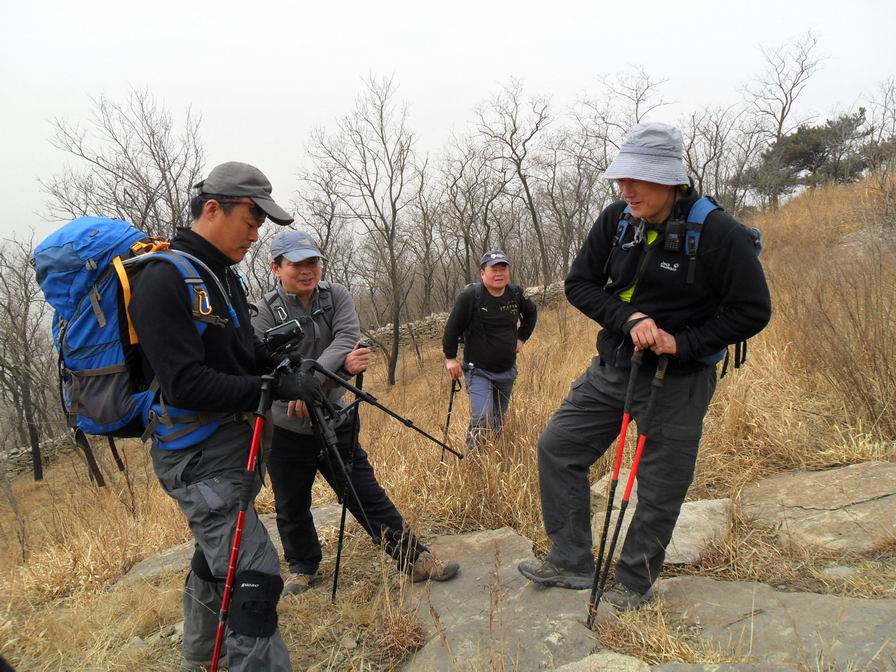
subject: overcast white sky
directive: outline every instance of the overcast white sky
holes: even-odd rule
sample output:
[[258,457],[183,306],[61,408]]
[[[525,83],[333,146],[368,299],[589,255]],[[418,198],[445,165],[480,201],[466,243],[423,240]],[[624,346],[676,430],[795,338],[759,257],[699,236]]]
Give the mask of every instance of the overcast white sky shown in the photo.
[[804,93],[799,112],[820,114],[857,104],[885,78],[896,73],[896,2],[885,0],[795,2],[761,0],[577,2],[565,0],[430,3],[385,1],[314,3],[265,0],[246,1],[136,2],[4,0],[0,9],[0,237],[26,234],[31,226],[41,238],[56,225],[41,221],[44,197],[36,180],[60,171],[66,159],[49,145],[49,120],[58,117],[77,122],[88,119],[93,95],[122,99],[130,87],[147,88],[179,119],[187,105],[202,115],[201,131],[209,167],[225,160],[240,160],[255,164],[271,178],[277,200],[290,200],[310,129],[331,122],[350,109],[364,77],[370,74],[394,75],[422,151],[439,152],[454,129],[463,129],[474,107],[514,75],[522,79],[528,92],[549,94],[557,111],[594,86],[597,77],[638,63],[657,78],[668,78],[663,95],[680,103],[655,119],[674,122],[681,113],[711,105],[737,102],[739,86],[762,69],[760,45],[772,46],[813,29],[826,62]]

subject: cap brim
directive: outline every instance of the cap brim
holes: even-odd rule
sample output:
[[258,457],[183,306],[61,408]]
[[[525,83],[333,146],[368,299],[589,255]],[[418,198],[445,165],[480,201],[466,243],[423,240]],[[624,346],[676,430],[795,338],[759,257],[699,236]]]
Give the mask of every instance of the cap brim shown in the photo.
[[271,199],[266,197],[252,196],[252,200],[260,207],[273,222],[279,225],[287,225],[293,223],[294,219],[291,215],[284,210]]
[[286,253],[285,252],[282,256],[289,261],[293,263],[298,263],[313,257],[318,257],[326,262],[327,258],[318,251],[310,250],[300,250]]
[[506,264],[509,268],[510,264],[509,260],[503,259],[498,259],[496,260],[490,260],[488,261],[483,265],[488,266],[493,266],[499,264]]
[[680,160],[669,157],[652,157],[641,154],[637,155],[621,153],[617,157],[601,177],[606,180],[621,179],[634,179],[671,186],[690,183],[683,164]]

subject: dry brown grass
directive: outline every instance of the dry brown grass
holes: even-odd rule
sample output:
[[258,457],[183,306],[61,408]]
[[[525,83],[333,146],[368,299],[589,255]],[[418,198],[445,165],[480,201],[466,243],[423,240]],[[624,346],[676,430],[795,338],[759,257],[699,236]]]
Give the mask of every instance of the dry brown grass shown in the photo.
[[[896,460],[892,370],[874,362],[882,354],[893,355],[896,289],[889,285],[894,256],[861,257],[875,250],[860,246],[844,258],[858,260],[853,267],[820,264],[844,236],[860,230],[871,192],[859,185],[816,190],[793,200],[777,214],[755,218],[766,235],[765,263],[777,308],[770,328],[751,341],[749,365],[721,381],[709,413],[691,498],[733,496],[745,483],[793,468],[821,468],[873,459]],[[126,480],[106,466],[111,486],[100,490],[88,484],[78,458],[64,458],[47,470],[45,483],[35,484],[21,476],[13,484],[19,507],[28,517],[24,549],[17,540],[13,514],[0,501],[0,651],[24,669],[169,669],[178,656],[173,646],[139,653],[122,648],[133,636],[148,634],[179,618],[179,576],[147,586],[108,593],[102,591],[135,561],[187,538],[188,531],[177,508],[159,489],[143,446],[126,446],[131,478]],[[368,407],[364,409],[362,439],[382,483],[411,524],[425,536],[508,526],[533,540],[537,553],[547,548],[540,515],[535,444],[542,427],[593,354],[595,325],[566,305],[544,311],[534,337],[520,359],[520,374],[505,431],[490,449],[473,460],[459,462],[396,421]],[[349,538],[338,605],[330,606],[328,586],[280,603],[282,630],[298,669],[394,669],[422,640],[417,618],[402,609],[384,560],[356,530]],[[896,572],[892,545],[869,557],[837,558],[779,548],[771,537],[734,518],[728,536],[688,572],[728,579],[758,580],[804,590],[863,596],[896,595]],[[422,347],[419,360],[407,349],[398,369],[399,385],[388,390],[379,362],[367,377],[367,389],[383,402],[441,438],[450,384],[436,343]],[[723,661],[726,654],[699,647],[691,634],[657,608],[601,633],[603,644],[650,660]],[[839,381],[844,352],[841,342],[857,351],[848,363],[865,374],[861,398]],[[468,408],[465,394],[457,396],[450,438],[453,446],[462,447]],[[853,564],[859,571],[849,578],[832,578],[822,573],[832,562]],[[335,541],[325,534],[324,576],[331,576]],[[257,502],[260,511],[274,510],[270,490],[263,490]],[[318,503],[335,499],[326,486],[317,482],[314,493]],[[606,457],[594,465],[595,480],[608,470]],[[816,347],[820,334],[836,347]],[[864,289],[844,295],[838,287]],[[842,284],[827,282],[835,271]]]
[[616,618],[601,621],[597,628],[598,639],[604,647],[637,657],[649,664],[657,664],[665,662],[707,663],[731,663],[740,661],[738,657],[729,652],[714,648],[699,640],[699,628],[689,623],[672,617],[664,611],[662,599],[658,597],[655,602],[641,609],[621,614]]

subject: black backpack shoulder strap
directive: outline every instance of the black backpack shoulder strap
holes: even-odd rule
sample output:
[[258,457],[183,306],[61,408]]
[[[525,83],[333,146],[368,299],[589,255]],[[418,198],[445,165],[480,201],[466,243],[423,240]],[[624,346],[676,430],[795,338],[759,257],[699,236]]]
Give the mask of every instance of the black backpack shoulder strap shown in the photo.
[[332,334],[333,331],[333,318],[335,311],[333,300],[331,282],[321,280],[318,285],[318,303],[323,315],[324,320]]

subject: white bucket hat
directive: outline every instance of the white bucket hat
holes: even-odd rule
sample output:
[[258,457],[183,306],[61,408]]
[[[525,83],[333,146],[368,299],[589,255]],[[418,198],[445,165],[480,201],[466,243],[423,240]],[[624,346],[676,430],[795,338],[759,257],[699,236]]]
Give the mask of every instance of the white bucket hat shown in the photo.
[[602,175],[606,180],[628,178],[666,185],[680,185],[690,183],[682,158],[683,141],[681,132],[673,126],[657,122],[636,124],[629,131],[617,157]]

